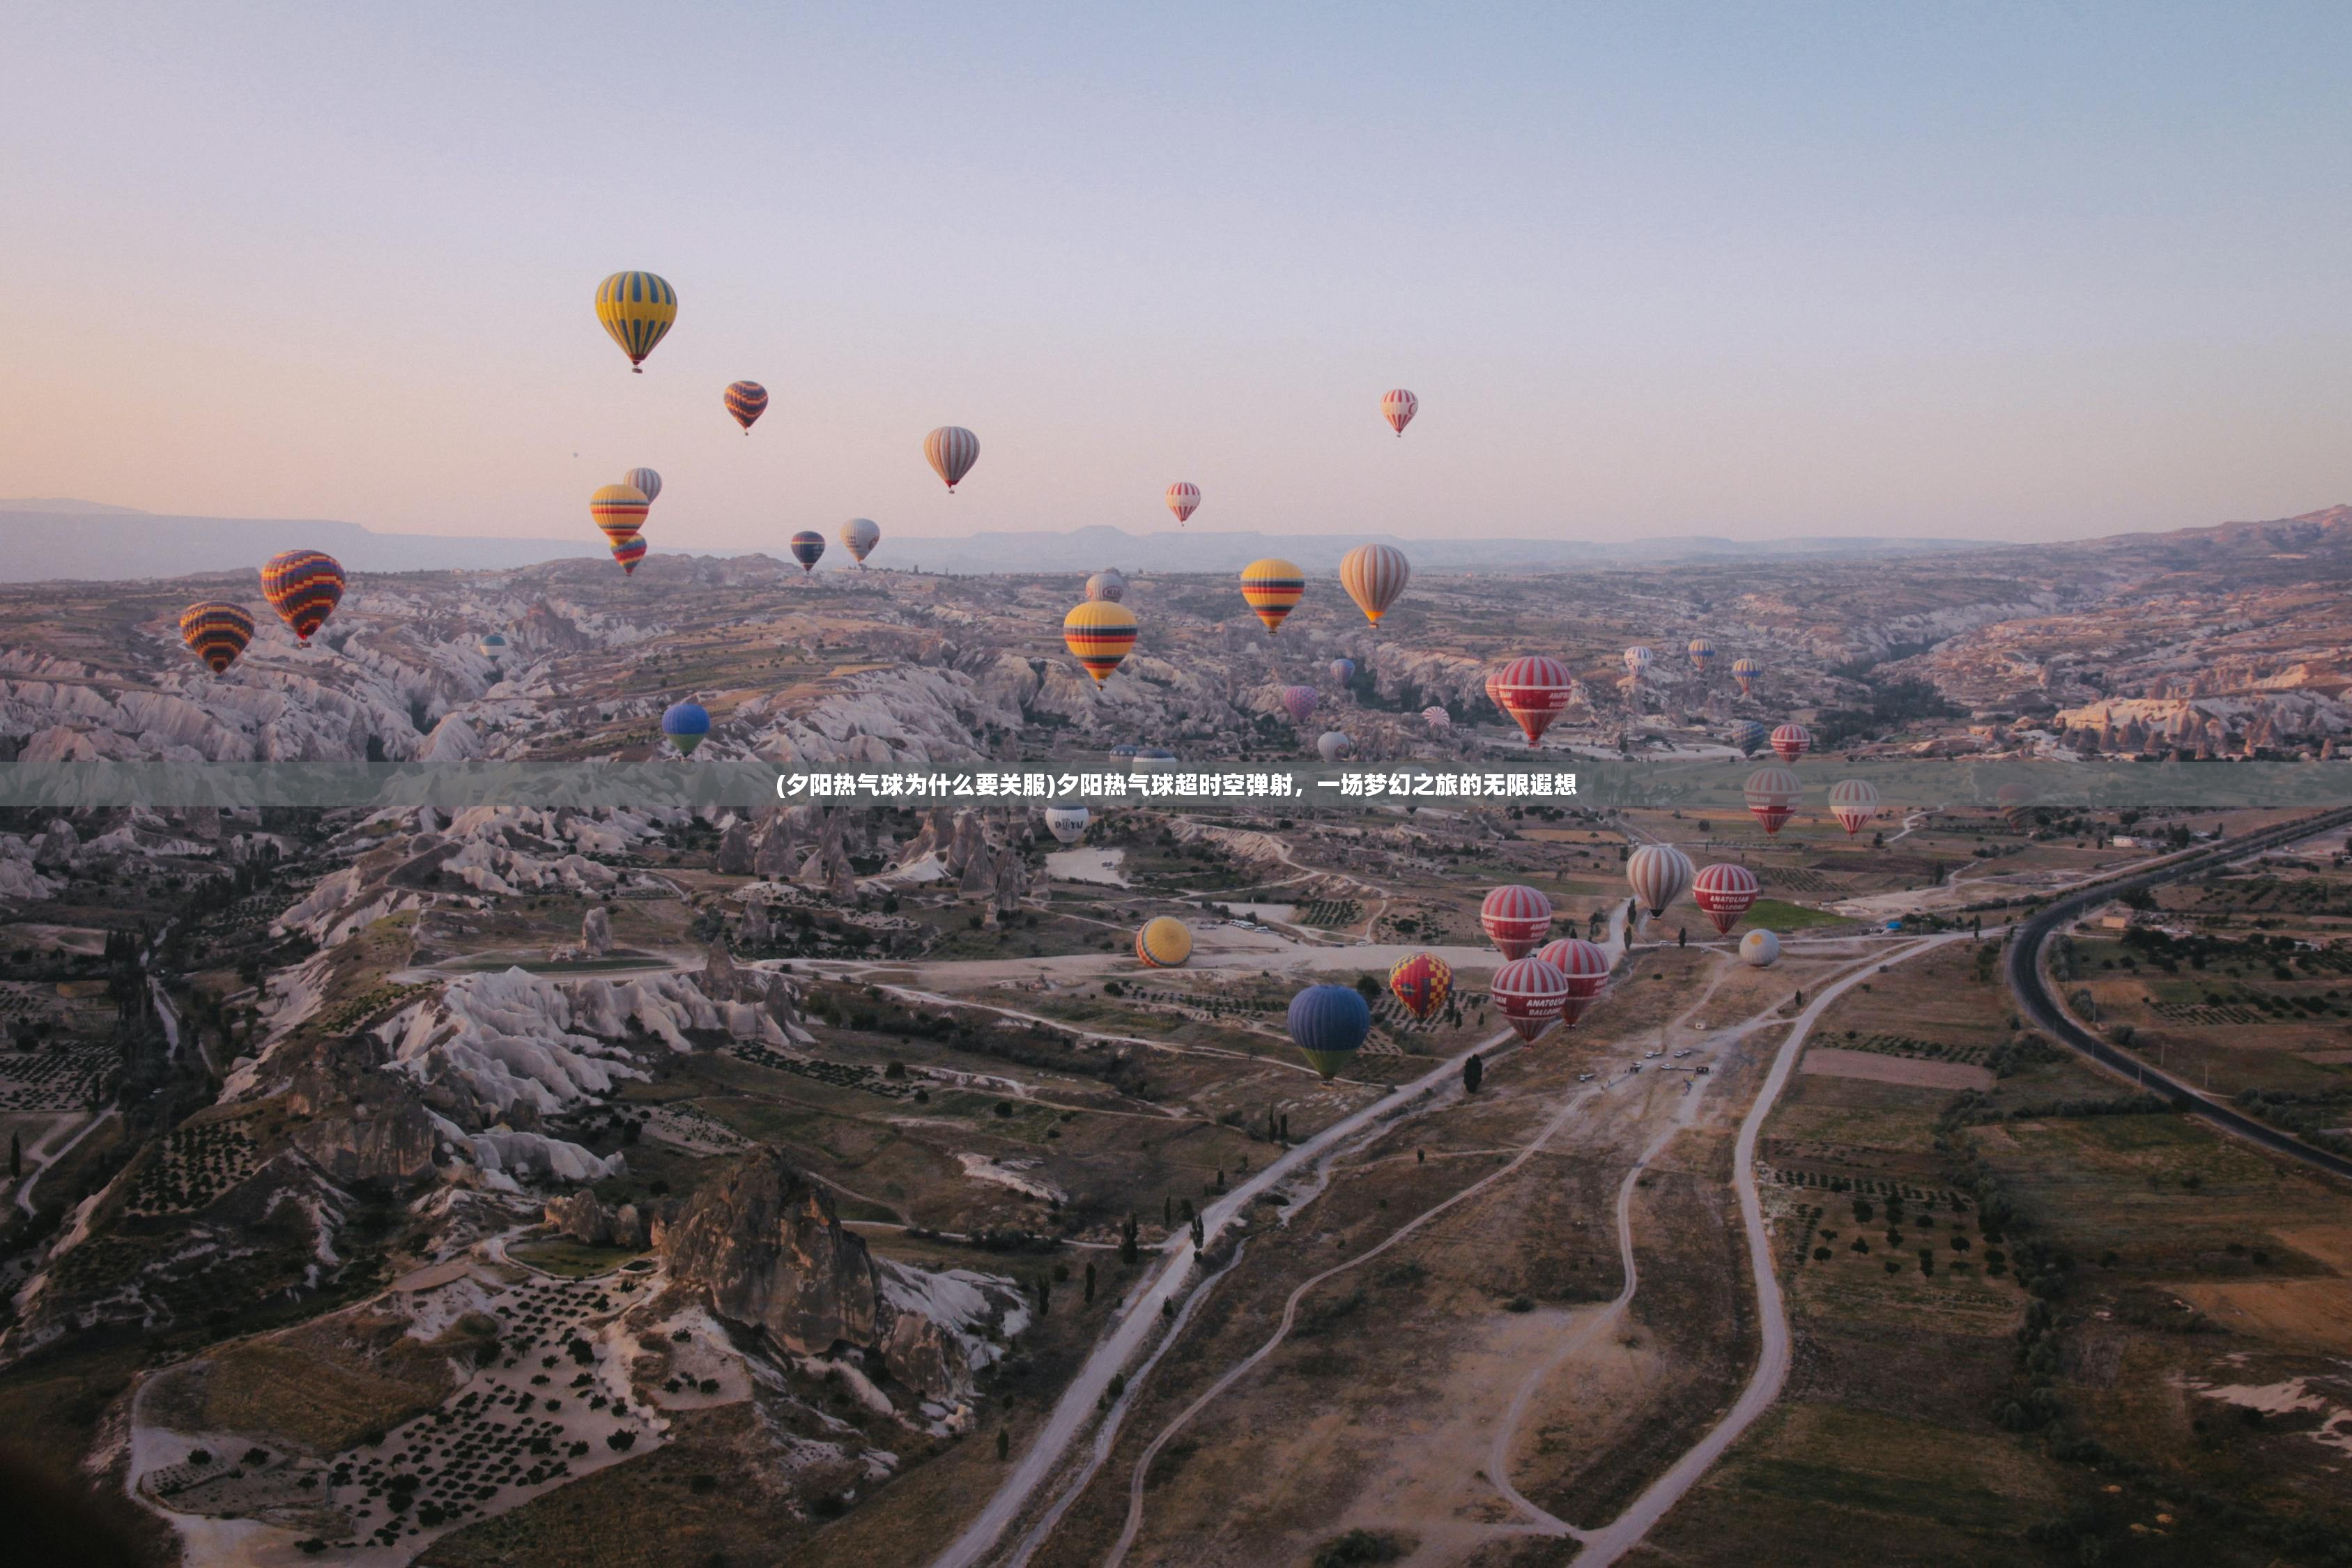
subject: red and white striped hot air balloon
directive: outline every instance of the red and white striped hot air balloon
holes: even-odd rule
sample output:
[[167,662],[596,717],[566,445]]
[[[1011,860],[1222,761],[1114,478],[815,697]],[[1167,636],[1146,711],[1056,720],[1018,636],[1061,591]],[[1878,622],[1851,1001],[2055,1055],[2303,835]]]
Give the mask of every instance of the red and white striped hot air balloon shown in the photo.
[[1181,525],[1188,521],[1201,502],[1201,490],[1190,482],[1178,481],[1170,485],[1165,493],[1165,502],[1169,509],[1177,518]]
[[1784,767],[1768,766],[1750,774],[1742,788],[1748,811],[1761,823],[1768,836],[1776,834],[1794,814],[1801,796],[1801,784],[1794,773]]
[[1598,945],[1580,938],[1570,937],[1549,943],[1534,955],[1560,972],[1568,983],[1568,998],[1562,1009],[1561,1019],[1571,1029],[1605,993],[1611,974],[1607,953]]
[[1549,937],[1553,917],[1553,907],[1545,893],[1526,885],[1507,884],[1492,889],[1481,902],[1480,923],[1492,942],[1507,958],[1517,960],[1534,951]]
[[1399,437],[1416,414],[1419,401],[1413,393],[1402,388],[1396,388],[1384,393],[1381,405],[1382,416]]
[[1834,784],[1829,792],[1829,803],[1833,816],[1851,837],[1856,835],[1876,814],[1880,802],[1879,791],[1867,780],[1849,779]]
[[1641,904],[1655,917],[1690,887],[1694,872],[1693,863],[1685,854],[1669,843],[1644,844],[1633,851],[1627,861],[1627,880]]
[[1570,703],[1575,685],[1562,663],[1549,656],[1534,655],[1514,658],[1487,679],[1487,694],[1496,706],[1520,726],[1531,749],[1538,747],[1543,731]]
[[1520,1039],[1532,1043],[1559,1021],[1570,999],[1568,979],[1556,968],[1538,957],[1521,957],[1497,969],[1489,984],[1489,994]]
[[1802,725],[1791,722],[1780,725],[1771,732],[1769,742],[1776,754],[1785,763],[1792,763],[1811,749],[1812,739],[1810,731]]
[[1734,863],[1716,863],[1698,870],[1693,883],[1694,901],[1719,933],[1727,934],[1756,902],[1760,891],[1759,880],[1748,868]]

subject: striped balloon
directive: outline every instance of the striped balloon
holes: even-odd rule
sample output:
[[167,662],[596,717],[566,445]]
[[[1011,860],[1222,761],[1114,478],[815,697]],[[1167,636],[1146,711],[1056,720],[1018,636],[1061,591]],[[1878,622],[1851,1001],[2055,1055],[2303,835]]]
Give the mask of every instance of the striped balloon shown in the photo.
[[1698,871],[1693,884],[1694,901],[1720,934],[1727,934],[1755,903],[1760,892],[1759,879],[1746,867],[1732,863],[1715,863]]
[[1812,741],[1810,731],[1802,725],[1791,722],[1780,725],[1771,733],[1770,743],[1775,752],[1784,763],[1793,762],[1811,749]]
[[1241,592],[1248,606],[1265,624],[1270,636],[1275,635],[1303,596],[1305,583],[1303,571],[1294,563],[1278,558],[1263,558],[1244,568],[1240,576]]
[[1391,970],[1388,977],[1389,988],[1402,1007],[1418,1021],[1426,1022],[1446,1005],[1454,979],[1450,965],[1433,953],[1420,951],[1401,960]]
[[183,612],[178,623],[185,644],[217,676],[225,673],[250,644],[256,629],[252,616],[238,605],[215,601],[194,604]]
[[1201,502],[1201,492],[1197,487],[1186,481],[1179,481],[1170,485],[1165,494],[1166,504],[1177,518],[1181,525],[1189,520]]
[[1383,395],[1381,405],[1382,416],[1399,437],[1416,414],[1419,401],[1412,392],[1398,387]]
[[1113,600],[1087,600],[1073,607],[1065,617],[1064,627],[1066,646],[1099,687],[1124,659],[1137,640],[1138,624],[1133,614]]
[[1531,749],[1539,747],[1542,733],[1570,703],[1574,689],[1572,680],[1561,662],[1548,656],[1525,656],[1509,662],[1487,679],[1487,694],[1495,705],[1520,726]]
[[1532,1043],[1559,1022],[1569,1000],[1568,980],[1557,968],[1537,957],[1526,955],[1498,968],[1490,981],[1489,994],[1521,1040]]
[[1627,880],[1639,900],[1654,917],[1663,914],[1664,910],[1691,886],[1694,870],[1690,858],[1672,844],[1645,844],[1633,850],[1627,860]]
[[613,484],[601,487],[592,495],[590,505],[592,519],[612,543],[635,535],[647,517],[650,500],[643,490],[631,484]]
[[338,563],[323,552],[295,549],[272,557],[261,570],[263,595],[294,632],[299,643],[306,644],[338,605],[346,586],[345,574]]
[[1148,967],[1160,968],[1181,966],[1189,960],[1193,945],[1190,931],[1180,920],[1162,915],[1150,921],[1138,931],[1135,941],[1135,952],[1139,961]]
[[657,500],[662,486],[662,479],[658,472],[646,466],[630,469],[625,476],[622,482],[641,491],[648,504]]
[[601,324],[629,357],[634,370],[641,374],[641,363],[669,331],[677,316],[677,296],[668,282],[647,271],[623,271],[609,276],[599,286],[596,296],[596,314]]
[[1541,945],[1549,938],[1554,909],[1545,893],[1526,885],[1507,884],[1492,889],[1482,900],[1479,923],[1494,944],[1507,959],[1519,959]]
[[627,537],[614,540],[610,549],[614,558],[623,568],[625,575],[633,574],[638,563],[646,554],[648,546],[641,535],[632,534]]
[[1745,754],[1752,756],[1767,741],[1769,732],[1765,726],[1754,720],[1741,720],[1733,726],[1730,738],[1731,743]]
[[1328,668],[1335,684],[1344,687],[1351,680],[1358,668],[1354,660],[1342,657],[1332,660]]
[[1629,674],[1637,679],[1646,674],[1653,662],[1652,649],[1643,645],[1635,645],[1626,648],[1622,655],[1622,662]]
[[1760,660],[1751,656],[1743,656],[1733,662],[1731,670],[1743,696],[1752,695],[1754,684],[1763,672],[1763,666]]
[[1342,559],[1339,571],[1341,585],[1374,626],[1406,589],[1411,575],[1409,561],[1402,551],[1384,543],[1368,543],[1350,550]]
[[1085,585],[1085,598],[1090,601],[1105,601],[1114,603],[1122,602],[1129,584],[1121,573],[1114,568],[1096,573],[1088,577]]
[[980,452],[978,437],[969,429],[950,426],[935,428],[925,437],[924,449],[927,459],[944,482],[950,493],[975,464]]
[[1581,938],[1570,937],[1549,943],[1533,955],[1559,971],[1568,983],[1568,995],[1561,1013],[1562,1023],[1572,1028],[1605,992],[1610,977],[1610,963],[1604,949]]
[[804,576],[810,573],[824,552],[825,542],[823,535],[814,531],[803,530],[793,535],[788,543],[789,553],[803,567]]
[[840,535],[842,542],[861,567],[881,535],[878,525],[869,519],[855,518],[843,524]]
[[1371,1027],[1370,1007],[1364,997],[1352,987],[1327,984],[1307,987],[1293,996],[1286,1018],[1288,1033],[1310,1066],[1323,1079],[1330,1079],[1352,1064]]
[[1865,780],[1849,779],[1832,784],[1829,794],[1829,803],[1833,816],[1852,837],[1875,816],[1880,803],[1880,794],[1874,784]]
[[1451,713],[1442,706],[1431,705],[1422,710],[1421,717],[1432,731],[1450,731],[1452,725]]
[[1750,773],[1742,789],[1748,811],[1757,817],[1769,836],[1776,834],[1794,814],[1801,796],[1801,784],[1794,773],[1785,767],[1769,766]]
[[1702,637],[1692,638],[1687,645],[1686,651],[1693,667],[1703,675],[1710,668],[1717,656],[1717,650],[1710,639]]
[[740,380],[731,384],[725,389],[723,399],[726,409],[742,427],[748,437],[751,426],[766,409],[770,396],[762,384],[748,380]]

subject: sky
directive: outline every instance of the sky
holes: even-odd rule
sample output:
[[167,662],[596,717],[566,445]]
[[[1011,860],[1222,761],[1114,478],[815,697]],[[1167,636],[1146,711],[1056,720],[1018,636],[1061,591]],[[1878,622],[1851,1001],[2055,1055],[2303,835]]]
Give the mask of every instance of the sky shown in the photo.
[[[1172,526],[1160,497],[1180,478],[1204,492],[1192,528],[1418,537],[1886,534],[2033,540],[2282,516],[2352,500],[2352,6],[2249,4],[1382,5],[140,5],[18,0],[0,110],[0,192],[17,311],[0,370],[0,495],[80,498],[173,513],[342,519],[390,532],[580,536],[591,490],[645,463],[666,476],[646,534],[657,546],[761,548],[857,514],[910,536],[1108,523],[1138,531]],[[659,271],[680,294],[679,322],[635,376],[593,316],[597,279],[626,267]],[[979,433],[980,464],[950,497],[921,460],[924,432],[951,422]],[[720,406],[731,379],[762,381],[773,402],[747,438]],[[1402,384],[1422,405],[1401,440],[1379,418],[1380,395]]]

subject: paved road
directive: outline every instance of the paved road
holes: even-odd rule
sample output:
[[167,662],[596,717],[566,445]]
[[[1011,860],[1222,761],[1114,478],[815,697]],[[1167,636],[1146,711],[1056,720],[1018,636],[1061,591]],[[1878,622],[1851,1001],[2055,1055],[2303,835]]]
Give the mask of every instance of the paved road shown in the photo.
[[2301,819],[2225,841],[2205,851],[2172,859],[2152,871],[2114,880],[2061,900],[2027,920],[2010,946],[2008,979],[2024,1016],[2036,1026],[2107,1069],[2165,1096],[2184,1111],[2267,1150],[2341,1177],[2352,1178],[2352,1161],[2312,1146],[2210,1098],[2084,1028],[2060,1007],[2042,972],[2041,951],[2050,935],[2094,905],[2139,889],[2150,888],[2352,823],[2352,808]]

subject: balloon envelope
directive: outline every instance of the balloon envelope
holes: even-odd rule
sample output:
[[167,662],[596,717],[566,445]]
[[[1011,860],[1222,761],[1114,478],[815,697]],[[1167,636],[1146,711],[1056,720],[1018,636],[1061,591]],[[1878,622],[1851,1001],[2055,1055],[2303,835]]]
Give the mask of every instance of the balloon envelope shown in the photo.
[[1240,576],[1241,591],[1246,604],[1274,636],[1304,595],[1305,582],[1303,571],[1294,563],[1278,558],[1263,558],[1244,568]]
[[1411,573],[1408,558],[1398,548],[1381,543],[1370,543],[1353,548],[1342,558],[1339,575],[1343,588],[1374,626],[1408,586]]
[[1625,649],[1622,656],[1623,664],[1630,675],[1639,678],[1648,670],[1653,661],[1652,650],[1645,646],[1636,645]]
[[1135,616],[1121,605],[1108,600],[1087,600],[1070,609],[1064,621],[1066,647],[1098,685],[1121,663],[1137,640],[1138,626]]
[[1317,744],[1318,754],[1327,764],[1335,763],[1353,752],[1355,742],[1345,731],[1333,731],[1326,732],[1318,738]]
[[1717,656],[1717,648],[1710,639],[1702,637],[1692,638],[1686,647],[1687,654],[1694,667],[1703,674],[1709,668]]
[[1731,743],[1745,754],[1752,756],[1766,742],[1769,732],[1762,723],[1752,720],[1741,720],[1733,726],[1731,733]]
[[1138,931],[1135,943],[1136,957],[1148,967],[1176,967],[1187,963],[1192,949],[1192,940],[1190,931],[1181,921],[1167,915],[1149,921]]
[[299,643],[306,644],[340,602],[346,586],[345,574],[333,558],[317,551],[293,550],[273,556],[261,570],[263,595],[294,632]]
[[680,701],[670,706],[665,710],[660,722],[662,732],[671,740],[682,755],[690,755],[708,734],[711,727],[710,715],[700,704],[691,701]]
[[1444,1007],[1450,995],[1454,978],[1450,966],[1442,959],[1428,952],[1418,952],[1401,960],[1391,969],[1388,986],[1402,1006],[1418,1021],[1425,1022]]
[[1384,394],[1381,405],[1382,417],[1400,437],[1417,412],[1418,399],[1411,391],[1397,387]]
[[861,565],[878,542],[881,531],[872,520],[854,517],[843,525],[840,534],[842,543]]
[[1433,731],[1450,731],[1452,724],[1451,715],[1446,709],[1436,705],[1432,705],[1423,709],[1421,715],[1427,726]]
[[1680,849],[1669,844],[1644,844],[1634,849],[1627,860],[1627,880],[1639,900],[1654,917],[1662,914],[1664,909],[1691,886],[1694,871],[1692,861]]
[[1717,863],[1699,870],[1693,882],[1694,901],[1718,932],[1725,935],[1743,918],[1759,898],[1761,885],[1753,871],[1737,863]]
[[1559,972],[1567,981],[1567,999],[1559,1015],[1563,1023],[1572,1028],[1606,991],[1610,977],[1610,963],[1605,950],[1584,939],[1571,937],[1548,943],[1533,955]]
[[1851,837],[1856,835],[1876,813],[1881,798],[1875,785],[1865,780],[1849,779],[1833,784],[1829,794],[1829,803],[1833,816]]
[[950,426],[936,428],[925,437],[924,449],[927,459],[951,492],[976,463],[981,449],[977,437],[970,429]]
[[1743,695],[1752,694],[1754,682],[1764,672],[1761,661],[1751,656],[1744,656],[1734,661],[1731,669]]
[[612,274],[598,286],[595,304],[598,320],[636,368],[667,332],[677,318],[677,295],[669,284],[656,274],[634,269]]
[[765,388],[758,383],[746,380],[732,383],[724,390],[723,400],[727,410],[748,434],[751,426],[761,416],[768,405],[769,395]]
[[1796,775],[1785,767],[1769,766],[1750,773],[1742,789],[1748,811],[1760,822],[1768,835],[1775,835],[1793,815],[1801,797],[1801,785]]
[[1540,891],[1526,885],[1510,884],[1496,887],[1486,895],[1480,907],[1480,925],[1504,956],[1516,960],[1532,952],[1548,938],[1554,913],[1549,899]]
[[1812,739],[1808,730],[1801,724],[1791,722],[1782,724],[1772,731],[1769,742],[1776,754],[1784,762],[1793,762],[1811,749]]
[[1744,962],[1756,968],[1769,968],[1777,962],[1780,952],[1780,943],[1776,934],[1769,930],[1752,930],[1743,937],[1739,945],[1739,955]]
[[1122,602],[1128,588],[1128,582],[1117,569],[1106,569],[1090,575],[1085,585],[1085,598],[1091,601]]
[[592,519],[612,543],[636,534],[646,518],[651,504],[645,491],[630,484],[611,484],[600,488],[591,496],[590,506]]
[[1524,1041],[1532,1042],[1559,1022],[1569,998],[1568,980],[1559,971],[1538,957],[1521,957],[1497,969],[1490,982],[1489,994],[1513,1029]]
[[646,466],[630,469],[623,478],[622,482],[639,490],[645,497],[648,504],[657,500],[662,486],[662,479],[657,471]]
[[1318,704],[1319,695],[1314,688],[1302,685],[1290,685],[1281,689],[1279,699],[1284,709],[1295,721],[1302,723],[1312,715]]
[[823,535],[814,531],[803,530],[793,535],[788,545],[789,552],[803,567],[804,576],[811,572],[824,552],[825,542]]
[[1044,819],[1049,831],[1059,843],[1073,844],[1082,838],[1090,820],[1089,809],[1082,805],[1050,805],[1044,809]]
[[1354,660],[1343,657],[1333,659],[1328,667],[1328,670],[1335,683],[1344,687],[1351,680],[1357,668]]
[[614,541],[611,547],[611,552],[617,563],[622,565],[625,575],[631,574],[647,552],[648,546],[641,536],[633,534],[625,538]]
[[1166,505],[1182,525],[1201,504],[1201,491],[1192,483],[1178,481],[1170,485],[1165,494]]
[[1544,731],[1570,703],[1574,685],[1564,666],[1548,656],[1535,655],[1512,660],[1488,678],[1487,693],[1496,705],[1520,726],[1531,749],[1538,746]]
[[225,673],[250,644],[256,629],[253,616],[240,606],[226,603],[209,601],[190,605],[181,616],[178,623],[184,643],[217,676]]
[[1352,1063],[1370,1031],[1371,1020],[1368,1003],[1353,987],[1318,984],[1296,994],[1287,1009],[1286,1024],[1289,1034],[1311,1067],[1327,1080]]

